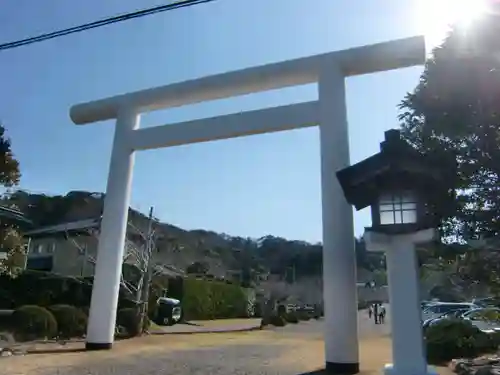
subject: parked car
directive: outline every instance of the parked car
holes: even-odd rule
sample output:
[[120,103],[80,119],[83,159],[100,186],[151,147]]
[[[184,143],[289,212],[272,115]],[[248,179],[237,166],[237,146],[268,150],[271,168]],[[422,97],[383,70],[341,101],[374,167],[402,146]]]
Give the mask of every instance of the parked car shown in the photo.
[[440,316],[454,311],[463,309],[470,310],[480,307],[472,303],[463,303],[441,302],[436,302],[425,309],[422,313],[422,321],[424,322],[430,319],[434,319]]
[[492,307],[492,308],[461,309],[444,314],[436,318],[426,320],[423,324],[423,328],[424,330],[433,325],[445,319],[449,319],[456,318],[470,321],[477,328],[484,332],[489,332],[500,331],[500,308],[496,308]]
[[475,326],[479,329],[485,332],[489,332],[500,331],[500,308],[492,307],[487,307],[485,308],[479,308],[465,312],[460,316],[461,319],[468,320]]
[[472,300],[472,304],[473,303],[481,307],[499,307],[500,305],[500,300],[499,298],[491,297],[487,297],[485,298],[476,298]]
[[182,310],[180,301],[176,299],[164,297],[160,297],[157,301],[158,306],[156,315],[155,319],[153,319],[156,324],[161,325],[169,326],[173,325],[177,323],[181,320],[182,314]]
[[474,311],[467,308],[468,309],[460,309],[445,313],[437,317],[428,319],[423,322],[423,327],[422,327],[424,330],[433,325],[445,319],[461,318],[462,314],[469,311]]
[[437,303],[437,301],[422,301],[421,304],[421,309],[424,310],[429,307]]

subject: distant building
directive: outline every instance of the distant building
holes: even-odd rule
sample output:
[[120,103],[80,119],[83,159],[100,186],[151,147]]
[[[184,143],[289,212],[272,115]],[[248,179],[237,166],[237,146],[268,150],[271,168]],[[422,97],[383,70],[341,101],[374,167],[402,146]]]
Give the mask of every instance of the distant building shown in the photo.
[[[64,223],[36,229],[23,233],[29,240],[29,245],[26,269],[30,269],[55,273],[66,276],[93,276],[97,257],[98,240],[101,222],[101,217]],[[160,265],[161,273],[173,276],[183,276],[184,272],[167,265]],[[133,242],[137,242],[141,234],[136,228],[129,226],[126,237]],[[125,263],[133,264],[137,262],[137,258],[125,258]]]

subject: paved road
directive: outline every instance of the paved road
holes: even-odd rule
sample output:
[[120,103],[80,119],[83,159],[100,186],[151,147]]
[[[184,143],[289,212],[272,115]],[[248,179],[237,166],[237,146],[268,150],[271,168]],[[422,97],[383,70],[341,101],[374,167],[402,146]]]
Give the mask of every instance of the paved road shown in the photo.
[[[278,332],[288,335],[300,335],[318,339],[323,338],[324,328],[324,321],[322,320],[318,321],[312,320],[308,322],[302,322],[299,324],[289,324],[285,327],[281,328],[273,328]],[[390,323],[389,316],[386,317],[386,323],[383,325],[375,325],[373,319],[370,320],[366,311],[360,311],[358,314],[358,328],[359,336],[364,338],[368,337],[385,336],[390,334]]]
[[[280,328],[243,333],[230,333],[216,334],[151,336],[118,344],[114,350],[109,352],[93,352],[50,355],[33,355],[0,359],[0,375],[52,375],[56,374],[77,375],[145,374],[166,375],[230,375],[234,374],[259,375],[292,375],[305,374],[321,367],[324,362],[322,335],[323,322],[312,320]],[[388,326],[376,326],[369,321],[366,312],[360,312],[359,317],[360,336],[372,341],[376,335],[381,336],[388,332]]]

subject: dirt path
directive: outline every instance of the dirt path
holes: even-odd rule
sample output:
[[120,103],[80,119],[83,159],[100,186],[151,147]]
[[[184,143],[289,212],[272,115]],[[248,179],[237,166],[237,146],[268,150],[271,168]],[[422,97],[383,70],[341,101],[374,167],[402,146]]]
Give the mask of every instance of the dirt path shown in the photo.
[[[226,375],[235,374],[258,375],[294,375],[315,373],[324,366],[324,341],[315,335],[305,335],[301,333],[286,333],[282,331],[252,331],[254,332],[194,335],[150,336],[118,343],[113,351],[71,353],[54,355],[42,354],[0,359],[0,375],[52,375],[56,374],[75,375],[157,374],[174,375]],[[377,337],[363,337],[360,341],[361,369],[363,374],[379,374],[384,364],[391,360],[390,338],[385,336]]]

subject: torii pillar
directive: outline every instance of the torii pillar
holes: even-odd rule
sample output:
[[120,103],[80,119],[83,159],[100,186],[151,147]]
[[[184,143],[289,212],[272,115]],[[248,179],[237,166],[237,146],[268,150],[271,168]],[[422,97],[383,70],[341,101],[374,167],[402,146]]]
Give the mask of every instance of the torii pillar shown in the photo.
[[[346,202],[336,176],[336,171],[349,165],[348,131],[345,96],[345,77],[378,72],[424,64],[425,58],[425,39],[419,36],[250,68],[149,89],[77,105],[71,108],[70,116],[77,125],[116,118],[115,132],[100,235],[86,342],[88,350],[111,349],[114,339],[115,322],[126,229],[135,151],[187,144],[315,126],[320,125],[321,176],[323,236],[323,278],[325,317],[325,354],[327,371],[336,374],[353,374],[359,372],[359,359],[357,329],[357,288],[352,207]],[[314,101],[281,106],[143,129],[139,129],[140,113],[148,111],[179,106],[315,82],[318,82],[318,99]]]

